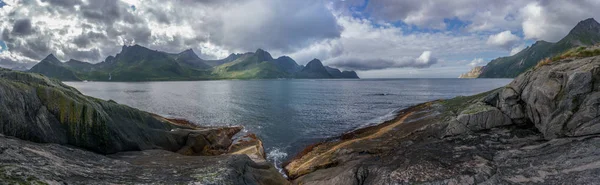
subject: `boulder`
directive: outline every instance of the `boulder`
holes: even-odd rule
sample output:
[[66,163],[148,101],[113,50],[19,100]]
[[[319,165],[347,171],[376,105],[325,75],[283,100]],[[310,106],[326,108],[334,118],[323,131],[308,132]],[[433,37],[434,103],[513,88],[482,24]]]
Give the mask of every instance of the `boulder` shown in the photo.
[[[497,108],[486,104],[482,102],[478,102],[471,105],[461,112],[456,118],[457,122],[453,122],[450,124],[459,124],[462,126],[454,126],[460,128],[465,128],[469,131],[478,131],[492,128],[500,126],[511,125],[512,123],[511,119],[501,111]],[[461,134],[459,133],[453,133],[456,134]]]
[[532,123],[548,139],[567,136],[579,136],[600,133],[600,126],[596,126],[600,115],[598,111],[598,80],[600,77],[600,57],[590,57],[581,59],[556,61],[552,63],[527,72],[519,76],[505,88],[502,91],[499,95],[499,102],[498,107],[503,113],[507,115],[516,123]]

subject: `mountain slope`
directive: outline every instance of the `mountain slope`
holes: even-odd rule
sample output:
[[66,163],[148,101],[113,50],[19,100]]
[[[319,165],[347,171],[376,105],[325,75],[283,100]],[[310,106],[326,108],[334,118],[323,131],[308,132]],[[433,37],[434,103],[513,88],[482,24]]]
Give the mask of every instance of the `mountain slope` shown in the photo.
[[[335,76],[328,74],[324,68],[320,70],[321,75],[313,74],[310,66],[304,73],[300,71],[304,69],[291,58],[286,56],[275,59],[267,52],[261,49],[256,51],[243,54],[232,54],[223,60],[204,60],[197,56],[191,49],[175,54],[149,49],[136,44],[132,46],[123,46],[121,52],[114,56],[107,57],[103,62],[92,64],[71,59],[70,61],[63,63],[51,55],[33,67],[30,71],[42,74],[65,81],[79,81],[83,80],[98,81],[154,81],[177,80],[235,79],[257,79],[280,78],[294,78],[298,72],[300,78],[358,78],[355,72],[351,71],[337,72]],[[322,63],[319,68],[323,68]]]
[[223,59],[217,60],[203,60],[205,61],[203,62],[212,67],[218,66],[223,64],[231,62],[241,57],[244,54],[230,54],[229,56]]
[[175,59],[180,65],[192,68],[199,69],[208,69],[212,67],[204,62],[200,57],[198,57],[192,49],[188,49],[178,54],[173,56]]
[[551,57],[566,51],[574,47],[592,45],[600,42],[600,24],[592,18],[590,18],[579,22],[569,33],[568,35],[556,43],[552,43],[544,41],[537,41],[535,44],[512,56],[497,58],[488,63],[478,78],[513,78],[534,66],[541,60],[545,58]]
[[282,71],[292,74],[301,70],[302,68],[302,66],[298,65],[293,59],[287,56],[283,56],[273,60],[269,61],[274,64],[276,66]]
[[74,71],[64,64],[57,59],[54,55],[50,54],[29,70],[30,72],[34,72],[65,81],[80,81],[81,79],[76,75]]
[[295,74],[296,78],[335,78],[328,71],[319,59],[313,59],[299,72]]
[[341,71],[338,69],[332,67],[326,66],[325,67],[330,74],[335,78],[352,78],[357,79],[359,78],[355,71]]
[[246,53],[241,56],[235,60],[231,62],[215,67],[213,71],[213,75],[218,78],[225,79],[241,79],[264,78],[285,78],[290,77],[289,73],[285,72],[275,65],[272,61],[274,60],[270,54],[262,49],[258,49],[255,53]]

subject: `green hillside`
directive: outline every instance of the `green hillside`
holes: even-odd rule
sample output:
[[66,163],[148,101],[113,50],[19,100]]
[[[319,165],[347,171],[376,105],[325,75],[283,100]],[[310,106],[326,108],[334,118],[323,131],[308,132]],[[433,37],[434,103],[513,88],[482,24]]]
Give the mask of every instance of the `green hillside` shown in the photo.
[[554,43],[543,41],[538,41],[531,46],[512,56],[498,58],[493,60],[485,66],[478,78],[513,78],[533,67],[540,61],[543,59],[555,56],[575,47],[592,45],[600,43],[600,24],[591,18],[580,22],[570,31],[568,35],[556,43]]
[[[65,81],[153,81],[186,80],[233,79],[258,79],[281,78],[306,78],[303,74],[314,69],[310,66],[304,67],[297,64],[292,58],[285,56],[275,59],[266,51],[259,49],[255,52],[250,52],[242,54],[233,54],[223,60],[204,60],[199,57],[190,49],[177,54],[168,53],[149,49],[138,45],[123,46],[122,51],[115,56],[109,56],[102,62],[94,64],[73,60],[63,63],[51,55],[33,67],[30,71],[42,74]],[[330,75],[320,62],[319,63],[325,73],[309,78],[359,78],[354,71],[344,71],[345,76],[338,69],[332,68],[336,75]]]

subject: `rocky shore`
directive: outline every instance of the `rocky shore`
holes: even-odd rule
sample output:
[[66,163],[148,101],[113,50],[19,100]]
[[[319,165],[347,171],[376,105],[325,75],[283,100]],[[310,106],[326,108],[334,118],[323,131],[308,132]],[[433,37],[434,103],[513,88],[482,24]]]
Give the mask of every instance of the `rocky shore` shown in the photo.
[[7,184],[327,184],[595,184],[600,180],[600,57],[564,59],[539,66],[522,74],[507,86],[477,95],[423,103],[401,111],[396,118],[381,124],[356,130],[309,146],[284,165],[287,180],[266,160],[262,141],[253,134],[238,136],[242,127],[200,127],[184,120],[166,118],[109,101],[105,101],[83,95],[75,89],[40,75],[0,69],[0,171],[0,182]]
[[235,139],[233,137],[241,131],[242,127],[200,127],[183,120],[165,118],[116,103],[112,101],[105,101],[83,95],[75,89],[55,80],[36,74],[0,69],[0,184],[288,184],[288,182],[270,163],[266,162],[262,142],[252,134]]
[[285,165],[285,169],[293,184],[563,184],[596,184],[600,179],[600,65],[600,56],[556,61],[525,72],[505,87],[477,95],[424,103],[404,110],[395,119],[382,124],[354,131],[307,148]]

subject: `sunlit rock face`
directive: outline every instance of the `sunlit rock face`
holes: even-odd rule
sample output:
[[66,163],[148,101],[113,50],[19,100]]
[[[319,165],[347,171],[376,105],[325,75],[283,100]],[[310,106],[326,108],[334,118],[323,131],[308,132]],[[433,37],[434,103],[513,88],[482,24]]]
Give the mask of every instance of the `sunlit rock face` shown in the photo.
[[477,66],[475,67],[470,71],[466,73],[460,75],[459,78],[478,78],[479,76],[482,72],[485,66]]

